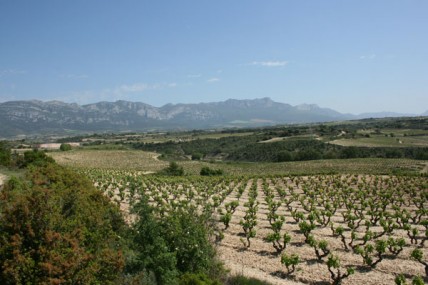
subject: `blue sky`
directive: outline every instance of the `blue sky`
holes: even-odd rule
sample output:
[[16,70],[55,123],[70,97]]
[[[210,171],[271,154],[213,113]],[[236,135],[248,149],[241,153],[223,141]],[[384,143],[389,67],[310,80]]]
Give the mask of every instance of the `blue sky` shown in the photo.
[[41,0],[0,0],[0,101],[36,99],[84,103],[121,100],[139,101],[158,106],[168,103],[193,103],[225,100],[229,98],[246,99],[269,97],[276,101],[293,104],[311,103],[345,112],[357,113],[379,111],[422,113],[428,109],[428,1],[424,0],[314,0],[218,1],[189,0],[171,1]]

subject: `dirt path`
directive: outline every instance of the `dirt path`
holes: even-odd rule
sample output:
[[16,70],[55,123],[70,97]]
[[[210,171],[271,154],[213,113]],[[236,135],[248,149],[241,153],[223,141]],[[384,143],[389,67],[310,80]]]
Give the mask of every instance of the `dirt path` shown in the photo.
[[4,175],[0,173],[0,185],[1,187],[4,183],[4,181],[5,181],[7,177]]
[[422,170],[421,173],[428,173],[428,161],[426,164],[425,162],[425,166]]
[[261,270],[257,268],[251,267],[245,267],[241,264],[238,264],[232,261],[227,260],[223,260],[225,265],[230,271],[231,275],[242,275],[247,277],[254,278],[268,282],[273,285],[302,285],[305,283],[302,283],[273,276],[267,272]]

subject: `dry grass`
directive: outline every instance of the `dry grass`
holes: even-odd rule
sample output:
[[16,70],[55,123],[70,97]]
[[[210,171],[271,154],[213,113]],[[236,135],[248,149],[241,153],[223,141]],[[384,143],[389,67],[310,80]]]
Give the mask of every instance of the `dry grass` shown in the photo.
[[[183,166],[186,173],[192,175],[198,175],[202,167],[207,166],[213,168],[222,168],[227,175],[296,175],[329,174],[335,173],[342,174],[395,174],[397,171],[419,173],[424,169],[426,161],[422,161],[407,159],[392,159],[370,158],[368,159],[347,159],[304,161],[276,163],[254,163],[218,162],[212,163],[201,161],[180,161],[179,164]],[[169,162],[158,160],[157,158],[159,154],[155,153],[133,150],[74,150],[67,152],[53,152],[49,153],[59,164],[77,168],[87,168],[110,169],[130,170],[151,171],[155,172],[167,166]]]
[[6,178],[6,176],[0,173],[0,186],[2,186]]
[[167,166],[168,163],[157,159],[158,154],[149,152],[124,150],[75,150],[77,151],[59,152],[53,152],[48,154],[54,158],[57,163],[62,165],[79,168],[116,169],[150,171],[157,171]]
[[377,136],[373,136],[368,138],[346,139],[340,139],[328,142],[337,145],[344,146],[367,147],[428,147],[428,136],[403,137],[393,137]]

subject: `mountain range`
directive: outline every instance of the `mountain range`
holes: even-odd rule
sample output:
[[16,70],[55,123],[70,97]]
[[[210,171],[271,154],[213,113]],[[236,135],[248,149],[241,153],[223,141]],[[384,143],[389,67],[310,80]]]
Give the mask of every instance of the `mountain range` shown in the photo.
[[101,102],[84,105],[54,101],[43,102],[38,100],[24,101],[12,101],[0,103],[0,138],[8,138],[20,136],[49,135],[59,135],[94,132],[148,131],[159,130],[185,130],[215,128],[250,127],[283,124],[336,121],[353,119],[398,116],[416,116],[411,114],[383,113],[374,113],[357,115],[343,114],[331,109],[323,108],[313,104],[305,104],[294,106],[288,104],[276,102],[267,97],[262,99],[242,100],[231,99],[220,102],[189,104],[168,104],[161,107],[155,107],[145,103],[124,101],[108,102]]

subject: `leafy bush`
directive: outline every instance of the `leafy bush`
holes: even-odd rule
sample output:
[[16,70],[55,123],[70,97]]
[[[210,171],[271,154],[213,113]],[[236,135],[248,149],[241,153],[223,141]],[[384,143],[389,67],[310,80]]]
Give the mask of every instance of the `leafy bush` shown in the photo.
[[283,150],[283,151],[278,152],[277,157],[277,161],[280,162],[292,161],[293,159],[292,153],[291,152],[287,150]]
[[9,166],[11,162],[11,152],[6,142],[0,141],[0,165],[7,166]]
[[183,167],[178,165],[177,163],[173,161],[174,162],[170,162],[169,166],[166,168],[160,171],[159,174],[163,175],[172,176],[182,176],[184,175],[184,171]]
[[200,170],[200,175],[205,176],[212,176],[223,175],[224,173],[222,169],[214,169],[207,167],[202,167],[201,172]]
[[203,158],[203,154],[201,153],[193,153],[191,157],[192,160],[201,160]]
[[24,160],[22,161],[22,165],[19,166],[21,167],[27,167],[31,165],[42,167],[54,162],[53,158],[47,156],[45,152],[36,149],[31,151],[26,151],[24,154]]
[[287,274],[292,274],[296,269],[296,267],[300,261],[300,257],[298,255],[294,254],[290,255],[286,254],[283,254],[281,257],[281,263],[286,266],[287,270]]
[[60,150],[63,151],[70,151],[72,148],[70,144],[62,143],[60,146]]
[[120,239],[125,225],[118,208],[114,207],[87,179],[55,164],[49,163],[42,167],[30,168],[26,182],[12,177],[0,193],[0,278],[0,284],[58,284],[62,283],[83,284],[111,284],[118,278],[124,267],[123,247]]
[[[195,212],[178,209],[169,215],[162,218],[155,216],[153,208],[149,205],[146,197],[143,197],[140,202],[135,205],[134,210],[139,219],[134,227],[135,232],[133,240],[134,240],[136,258],[133,262],[131,268],[134,273],[143,270],[148,270],[154,273],[158,284],[216,284],[212,280],[221,275],[222,268],[215,258],[215,251],[209,240],[209,231],[204,218]],[[181,282],[179,277],[182,276]]]

